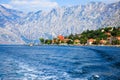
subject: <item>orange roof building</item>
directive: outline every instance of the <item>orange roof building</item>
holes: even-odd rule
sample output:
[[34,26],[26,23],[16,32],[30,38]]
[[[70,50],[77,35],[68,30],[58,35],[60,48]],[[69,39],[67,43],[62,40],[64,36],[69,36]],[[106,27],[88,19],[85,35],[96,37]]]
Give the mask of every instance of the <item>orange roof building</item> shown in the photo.
[[104,33],[108,36],[111,36],[111,33],[108,32]]
[[100,44],[106,44],[108,42],[105,40],[100,40]]
[[58,38],[61,42],[62,41],[64,40],[64,36],[60,35],[59,34]]
[[116,39],[120,41],[120,36],[117,36]]
[[91,40],[90,38],[87,42],[88,45],[93,45],[91,44],[97,40],[91,38]]
[[73,40],[75,41],[73,42],[77,44],[81,42],[80,41],[79,39],[75,39],[77,40]]
[[69,39],[64,39],[64,43],[66,43],[71,40]]

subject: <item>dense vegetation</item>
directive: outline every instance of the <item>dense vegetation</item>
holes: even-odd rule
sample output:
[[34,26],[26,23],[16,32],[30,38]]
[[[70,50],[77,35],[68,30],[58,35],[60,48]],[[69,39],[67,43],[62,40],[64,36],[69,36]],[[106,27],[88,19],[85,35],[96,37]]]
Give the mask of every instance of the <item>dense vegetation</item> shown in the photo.
[[[99,45],[97,44],[112,45],[120,45],[120,39],[119,41],[120,37],[120,27],[105,27],[107,28],[103,28],[96,30],[87,30],[83,32],[80,34],[74,34],[76,35],[70,34],[72,35],[66,36],[65,35],[64,40],[60,40],[58,37],[53,39],[54,40],[48,40],[50,39],[45,40],[42,38],[40,38],[41,43],[44,44],[80,44],[84,45],[88,43],[89,39],[94,39],[95,41],[91,44]],[[103,40],[106,41],[104,43],[100,43],[102,39]],[[77,43],[76,41],[77,39]]]

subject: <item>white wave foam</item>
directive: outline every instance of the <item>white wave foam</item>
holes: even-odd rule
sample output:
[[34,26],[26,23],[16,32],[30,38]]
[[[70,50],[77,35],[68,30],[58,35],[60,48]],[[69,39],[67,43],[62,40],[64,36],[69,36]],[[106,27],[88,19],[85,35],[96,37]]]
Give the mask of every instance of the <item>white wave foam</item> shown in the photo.
[[39,76],[35,74],[37,74],[40,73],[39,74],[43,72],[38,72],[36,69],[26,64],[25,63],[19,62],[19,68],[21,69],[17,71],[17,73],[25,75],[23,76],[23,80],[27,80],[30,79],[34,80],[35,79]]

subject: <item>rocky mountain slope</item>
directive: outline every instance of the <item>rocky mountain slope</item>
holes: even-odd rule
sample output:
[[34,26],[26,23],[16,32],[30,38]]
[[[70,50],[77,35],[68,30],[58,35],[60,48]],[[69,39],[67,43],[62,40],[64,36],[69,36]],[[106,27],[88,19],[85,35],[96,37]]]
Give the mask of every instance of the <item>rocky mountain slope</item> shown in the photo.
[[92,2],[85,5],[80,5],[68,7],[62,7],[53,9],[50,11],[43,11],[31,12],[27,14],[24,13],[19,11],[8,9],[1,5],[0,6],[0,44],[19,44],[29,42],[33,42],[33,41],[37,42],[38,41],[40,37],[47,38],[51,38],[55,37],[60,34],[65,35],[80,33],[88,29],[97,29],[102,27],[113,26],[115,27],[120,26],[120,2],[110,4],[106,4],[101,2]]

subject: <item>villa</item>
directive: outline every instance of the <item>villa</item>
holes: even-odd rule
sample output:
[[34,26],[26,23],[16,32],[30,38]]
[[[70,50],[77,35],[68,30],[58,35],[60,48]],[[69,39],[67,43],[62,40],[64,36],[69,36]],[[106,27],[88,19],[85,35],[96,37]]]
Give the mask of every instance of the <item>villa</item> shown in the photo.
[[87,40],[87,45],[91,45],[97,40],[90,38],[92,39]]

